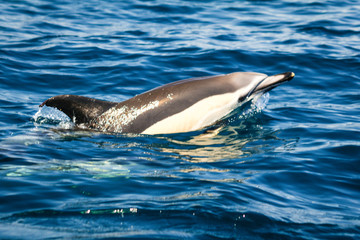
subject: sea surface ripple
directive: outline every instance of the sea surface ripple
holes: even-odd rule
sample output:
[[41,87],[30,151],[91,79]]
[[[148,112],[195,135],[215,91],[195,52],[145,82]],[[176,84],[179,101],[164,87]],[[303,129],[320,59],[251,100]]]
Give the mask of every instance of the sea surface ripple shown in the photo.
[[[99,0],[76,1],[64,0],[19,0],[0,2],[0,239],[7,239],[127,238],[156,239],[360,239],[360,0],[332,1],[299,0],[248,1],[130,0],[121,1]],[[253,71],[271,75],[288,71],[295,72],[296,78],[261,98],[262,102],[243,107],[218,131],[198,131],[189,133],[149,136],[130,134],[106,134],[75,130],[58,112],[39,112],[38,105],[50,97],[60,94],[74,94],[114,101],[122,101],[160,85],[187,78],[229,73],[237,71]]]

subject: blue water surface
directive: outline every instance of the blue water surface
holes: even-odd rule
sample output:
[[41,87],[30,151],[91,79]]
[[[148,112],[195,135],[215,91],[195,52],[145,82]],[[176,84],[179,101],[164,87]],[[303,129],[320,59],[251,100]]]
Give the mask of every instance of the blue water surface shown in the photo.
[[[0,239],[31,239],[112,239],[116,238],[151,239],[356,239],[360,237],[360,0],[217,1],[213,0],[195,1],[167,0],[163,1],[49,0],[0,1]],[[160,85],[187,78],[229,73],[238,71],[253,71],[271,75],[288,71],[296,72],[293,80],[271,91],[270,95],[264,96],[260,105],[252,105],[239,109],[219,131],[200,130],[195,132],[152,136],[129,134],[110,134],[76,130],[57,112],[39,112],[38,105],[50,97],[60,94],[74,94],[114,101],[121,101]]]

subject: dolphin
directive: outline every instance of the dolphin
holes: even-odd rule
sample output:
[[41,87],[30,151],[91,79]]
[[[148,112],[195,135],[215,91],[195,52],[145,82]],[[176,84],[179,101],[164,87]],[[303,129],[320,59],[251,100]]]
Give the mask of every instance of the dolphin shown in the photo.
[[125,133],[158,134],[163,134],[194,131],[212,125],[221,119],[243,103],[249,101],[258,95],[269,91],[279,85],[292,79],[296,75],[292,72],[287,72],[271,76],[260,73],[250,72],[235,72],[229,74],[205,77],[187,79],[173,82],[153,89],[133,97],[122,102],[115,102],[105,101],[87,97],[74,95],[59,95],[48,99],[41,104],[40,107],[46,106],[55,108],[63,112],[78,126],[104,132]]

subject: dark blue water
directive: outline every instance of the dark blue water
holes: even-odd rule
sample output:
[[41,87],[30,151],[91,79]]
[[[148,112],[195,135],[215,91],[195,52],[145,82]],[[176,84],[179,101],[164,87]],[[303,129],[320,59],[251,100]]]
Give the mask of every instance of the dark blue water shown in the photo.
[[[305,0],[297,1],[180,1],[176,0],[160,1],[63,1],[0,1],[0,238],[33,239],[93,238],[208,239],[356,239],[360,236],[360,1]],[[219,132],[198,131],[189,133],[155,136],[108,134],[74,130],[65,120],[53,119],[54,113],[38,113],[38,105],[51,96],[62,94],[74,94],[114,101],[121,101],[160,85],[186,78],[228,73],[237,71],[255,71],[271,75],[288,71],[296,72],[296,78],[270,92],[267,105],[239,110]]]

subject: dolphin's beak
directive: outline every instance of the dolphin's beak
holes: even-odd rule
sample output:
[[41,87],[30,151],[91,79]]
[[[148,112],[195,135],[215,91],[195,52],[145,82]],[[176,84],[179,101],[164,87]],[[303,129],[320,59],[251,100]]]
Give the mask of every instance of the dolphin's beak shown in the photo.
[[258,84],[254,89],[251,94],[259,92],[267,92],[283,83],[291,80],[295,75],[293,72],[287,72],[283,73],[267,77]]

